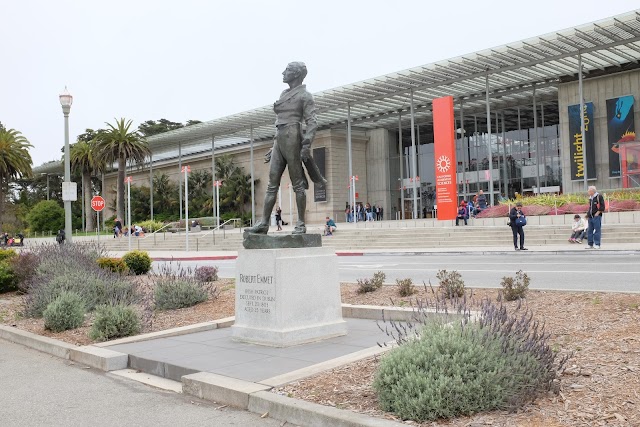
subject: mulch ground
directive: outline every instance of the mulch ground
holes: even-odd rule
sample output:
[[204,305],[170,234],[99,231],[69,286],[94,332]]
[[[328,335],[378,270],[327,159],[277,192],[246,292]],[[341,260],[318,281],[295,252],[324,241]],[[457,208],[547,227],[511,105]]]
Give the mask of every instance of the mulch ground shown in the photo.
[[[464,427],[495,426],[545,427],[562,426],[640,426],[640,295],[636,294],[531,291],[523,305],[534,313],[535,318],[545,322],[547,331],[551,333],[551,344],[560,351],[575,352],[562,378],[560,392],[543,396],[517,413],[512,414],[496,412],[434,423],[406,423],[417,426],[449,426]],[[398,421],[393,415],[380,411],[372,384],[379,358],[373,358],[335,369],[279,389],[275,392],[310,401]],[[366,294],[357,294],[355,285],[342,285],[342,302],[354,304],[393,305],[411,306],[411,299],[431,297],[431,291],[422,289],[412,298],[399,298],[394,285]],[[498,290],[476,289],[472,292],[477,299],[485,298],[496,299]],[[510,308],[514,308],[517,303],[505,303]]]
[[[546,330],[551,333],[551,344],[561,351],[575,353],[561,379],[560,393],[540,397],[537,401],[512,414],[496,412],[434,423],[406,423],[415,426],[440,426],[469,427],[492,426],[544,427],[565,426],[640,426],[640,294],[530,291],[523,305],[534,313],[535,318],[545,322]],[[279,389],[275,392],[318,403],[359,412],[378,417],[397,420],[393,415],[379,410],[372,382],[379,359],[372,358],[335,369]],[[153,312],[151,325],[143,332],[156,331],[208,321],[234,315],[235,293],[232,280],[221,280],[216,283],[219,294],[216,298],[187,309]],[[76,330],[59,333],[44,330],[42,319],[23,318],[22,296],[11,293],[0,295],[0,323],[15,326],[21,329],[80,345],[92,343],[87,334],[93,320],[88,316],[84,325]],[[432,298],[431,289],[418,288],[418,293],[411,297],[398,297],[396,286],[387,286],[369,294],[357,294],[355,284],[342,284],[342,299],[344,303],[409,307],[416,298]],[[487,289],[473,289],[473,297],[478,300],[483,298],[496,299],[499,291]],[[512,309],[517,303],[506,303]]]
[[[235,292],[234,281],[229,279],[221,279],[213,283],[216,288],[215,294],[209,300],[191,307],[176,310],[154,311],[144,325],[142,333],[148,333],[220,319],[234,315],[235,309]],[[76,329],[55,333],[45,329],[43,318],[27,318],[23,317],[24,309],[24,297],[16,293],[0,294],[0,324],[10,325],[26,331],[53,338],[75,345],[87,345],[93,343],[88,334],[93,322],[93,314],[88,314],[83,325]],[[146,295],[154,290],[146,276],[139,276],[134,279],[141,282],[141,289]],[[142,307],[138,307],[142,313]]]

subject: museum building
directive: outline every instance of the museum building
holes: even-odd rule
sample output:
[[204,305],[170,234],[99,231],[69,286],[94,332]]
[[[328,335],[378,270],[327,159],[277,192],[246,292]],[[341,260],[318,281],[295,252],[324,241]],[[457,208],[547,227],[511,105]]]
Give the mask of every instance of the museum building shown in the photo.
[[[329,184],[324,188],[310,182],[307,198],[307,222],[320,223],[327,215],[339,221],[345,221],[345,207],[355,202],[383,207],[385,220],[437,215],[436,162],[434,155],[433,99],[451,96],[454,100],[455,163],[458,199],[468,199],[483,189],[491,203],[518,194],[584,192],[587,184],[603,189],[640,187],[639,145],[634,124],[640,125],[640,110],[634,103],[640,92],[640,9],[592,23],[314,93],[319,128],[312,146],[313,155]],[[164,173],[182,184],[182,166],[212,171],[215,156],[231,154],[236,164],[255,177],[252,208],[259,219],[270,168],[263,157],[272,146],[275,132],[273,105],[268,105],[147,138],[153,155],[143,168],[132,168],[133,185],[150,186],[153,174]],[[290,195],[288,172],[284,172],[278,204],[285,219],[296,206]],[[106,190],[114,189],[116,172],[106,174]],[[47,164],[35,169],[37,173],[54,173],[55,165]],[[106,194],[107,201],[115,199],[115,194]]]

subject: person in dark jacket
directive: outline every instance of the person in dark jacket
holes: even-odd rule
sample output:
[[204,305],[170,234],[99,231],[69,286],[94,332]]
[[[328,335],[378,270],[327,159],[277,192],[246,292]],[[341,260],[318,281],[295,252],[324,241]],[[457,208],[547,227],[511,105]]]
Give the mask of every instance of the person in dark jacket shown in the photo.
[[602,216],[605,210],[605,202],[603,196],[597,192],[596,186],[591,186],[588,188],[589,200],[589,208],[587,213],[588,221],[588,230],[587,234],[588,240],[588,245],[585,249],[600,249],[601,239],[601,230]]
[[65,244],[64,243],[66,238],[65,230],[63,229],[59,229],[57,234],[56,236],[56,240],[59,245]]
[[458,210],[455,224],[456,224],[457,227],[459,225],[459,221],[462,220],[464,221],[464,225],[468,225],[468,220],[466,203],[463,199],[460,204],[458,208]]
[[[524,214],[522,211],[522,203],[518,202],[515,207],[512,208],[509,215],[510,225],[512,229],[514,246],[516,251],[521,250],[527,251],[528,249],[524,247],[524,242],[525,238],[523,225],[518,225],[519,221],[517,220],[520,218],[525,218]],[[519,247],[518,244],[518,235],[519,237]]]

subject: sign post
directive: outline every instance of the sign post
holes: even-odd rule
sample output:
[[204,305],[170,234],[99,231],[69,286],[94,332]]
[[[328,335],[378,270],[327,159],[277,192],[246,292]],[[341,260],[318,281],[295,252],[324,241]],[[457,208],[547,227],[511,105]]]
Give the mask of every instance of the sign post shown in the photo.
[[184,173],[185,191],[184,195],[185,205],[185,220],[186,242],[186,251],[189,252],[189,232],[190,226],[189,222],[189,218],[188,189],[188,173],[191,171],[190,166],[182,166],[182,172]]
[[352,207],[353,207],[354,219],[354,223],[358,223],[358,214],[356,210],[356,200],[358,196],[356,191],[355,182],[359,180],[358,176],[352,176],[350,177],[351,185],[351,194],[353,202]]
[[97,238],[97,239],[99,243],[100,228],[99,230],[100,218],[100,212],[104,209],[105,205],[105,201],[103,197],[96,195],[91,200],[91,205],[92,209],[96,212],[97,216],[98,237]]
[[132,233],[131,220],[131,215],[130,194],[130,190],[132,179],[131,175],[125,178],[125,182],[127,183],[127,215],[128,237],[128,251],[131,251],[131,237]]

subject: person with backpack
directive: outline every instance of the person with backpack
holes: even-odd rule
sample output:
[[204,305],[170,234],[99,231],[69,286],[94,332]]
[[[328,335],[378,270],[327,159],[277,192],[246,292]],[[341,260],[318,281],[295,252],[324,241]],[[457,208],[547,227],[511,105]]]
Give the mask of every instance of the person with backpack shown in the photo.
[[[526,224],[526,217],[522,211],[522,202],[517,202],[515,206],[510,210],[509,219],[509,224],[512,229],[514,246],[516,251],[524,251],[529,250],[524,247],[525,234],[524,233],[524,227]],[[518,244],[518,235],[519,237],[519,247]]]
[[59,229],[56,236],[56,242],[60,245],[61,245],[65,242],[66,238],[65,231],[64,229]]
[[605,202],[603,196],[597,192],[596,186],[588,186],[589,202],[589,208],[587,213],[588,221],[588,230],[587,234],[588,242],[588,246],[584,249],[600,249],[601,243],[601,228],[602,218],[605,208]]

